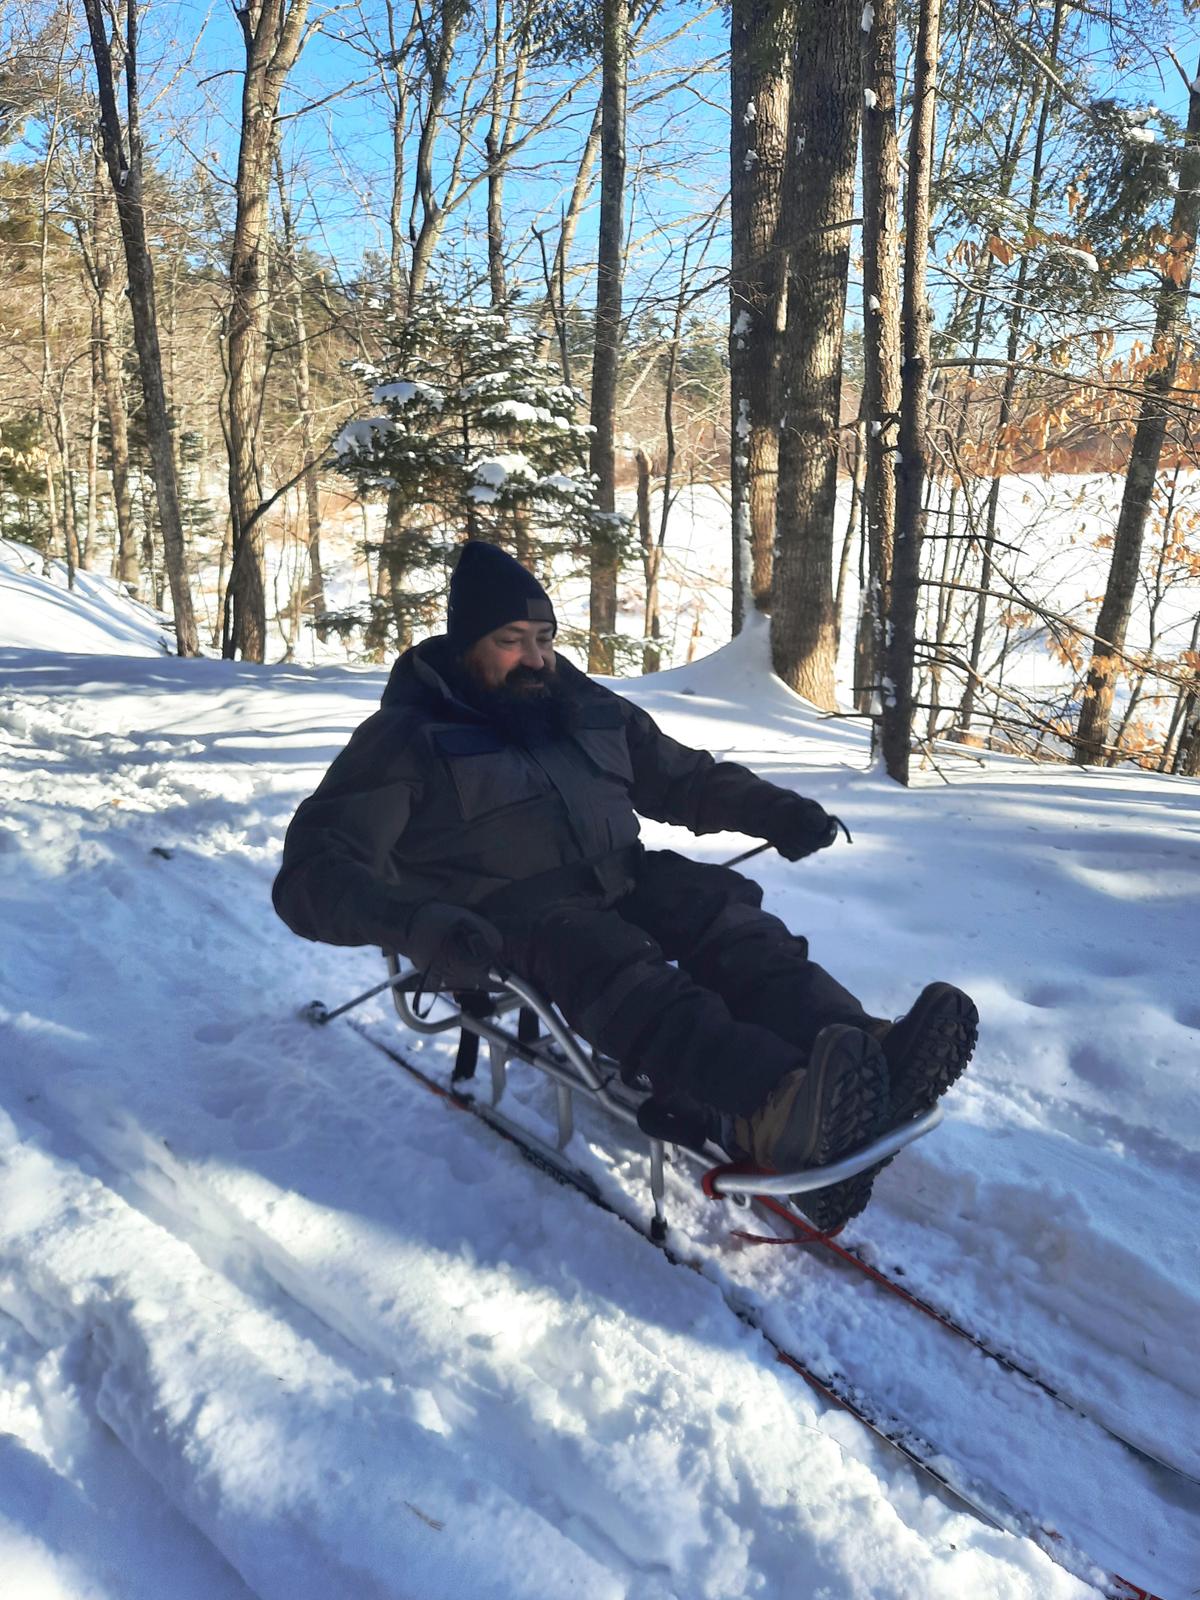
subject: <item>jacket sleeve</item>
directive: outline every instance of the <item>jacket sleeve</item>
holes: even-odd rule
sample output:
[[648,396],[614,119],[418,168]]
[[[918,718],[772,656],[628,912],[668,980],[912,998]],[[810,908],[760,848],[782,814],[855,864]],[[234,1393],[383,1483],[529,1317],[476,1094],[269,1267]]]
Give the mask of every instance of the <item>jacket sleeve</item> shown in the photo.
[[773,817],[797,803],[798,796],[763,779],[737,763],[716,761],[709,753],[690,748],[666,736],[645,711],[622,699],[626,720],[626,732],[633,770],[632,800],[636,811],[650,818],[683,826],[698,834],[730,830],[761,838],[769,838]]
[[391,881],[390,854],[405,828],[422,784],[411,750],[408,720],[385,710],[364,721],[331,766],[316,791],[301,803],[286,833],[282,865],[271,892],[275,909],[284,922],[299,936],[338,945],[376,945],[393,948],[402,939],[415,905],[404,898],[402,886]]

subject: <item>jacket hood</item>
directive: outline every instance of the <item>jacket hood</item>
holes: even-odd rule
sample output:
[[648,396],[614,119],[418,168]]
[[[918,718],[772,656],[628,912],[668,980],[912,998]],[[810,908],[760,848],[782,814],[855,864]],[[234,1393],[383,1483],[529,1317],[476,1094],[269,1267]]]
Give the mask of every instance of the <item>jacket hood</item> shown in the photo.
[[442,715],[461,715],[478,721],[480,714],[453,691],[452,676],[456,654],[448,638],[443,635],[429,638],[405,650],[394,663],[381,700],[381,707],[388,710],[411,707]]

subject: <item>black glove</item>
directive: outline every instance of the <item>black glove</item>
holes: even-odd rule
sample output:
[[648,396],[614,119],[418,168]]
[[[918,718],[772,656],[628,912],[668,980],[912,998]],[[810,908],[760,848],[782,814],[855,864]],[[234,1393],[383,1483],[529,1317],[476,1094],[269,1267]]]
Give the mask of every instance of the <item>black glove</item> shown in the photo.
[[829,814],[815,801],[793,794],[785,794],[773,806],[767,820],[766,839],[786,860],[797,861],[833,844],[840,828],[848,834],[840,820]]
[[502,949],[501,935],[493,924],[471,910],[445,902],[431,901],[420,906],[412,916],[403,945],[404,952],[431,984],[451,990],[485,988]]

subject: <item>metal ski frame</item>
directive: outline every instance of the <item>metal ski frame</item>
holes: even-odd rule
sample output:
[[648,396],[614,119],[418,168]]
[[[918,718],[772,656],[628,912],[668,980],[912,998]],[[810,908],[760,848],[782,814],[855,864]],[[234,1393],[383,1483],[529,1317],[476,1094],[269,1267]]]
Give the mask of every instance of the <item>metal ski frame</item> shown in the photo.
[[[562,1170],[571,1165],[563,1154],[573,1135],[576,1094],[599,1106],[610,1117],[641,1133],[649,1145],[651,1195],[654,1209],[651,1234],[658,1243],[666,1238],[665,1185],[666,1148],[669,1143],[679,1159],[694,1167],[713,1193],[745,1203],[756,1197],[787,1197],[825,1188],[880,1164],[937,1126],[943,1117],[939,1106],[831,1164],[784,1173],[719,1170],[730,1165],[730,1155],[709,1138],[699,1148],[647,1129],[642,1119],[653,1094],[625,1083],[615,1062],[581,1043],[548,1000],[533,987],[511,974],[493,973],[489,990],[453,996],[451,1012],[436,1019],[417,1010],[422,989],[421,974],[403,967],[394,953],[385,952],[388,978],[332,1010],[314,1001],[304,1013],[310,1021],[323,1025],[390,989],[398,1016],[407,1030],[432,1035],[459,1029],[459,1047],[450,1087],[461,1094],[475,1071],[479,1040],[487,1043],[490,1074],[490,1103],[479,1107],[489,1121],[539,1145],[539,1153],[549,1166]],[[555,1086],[557,1134],[554,1146],[538,1139],[498,1110],[506,1089],[508,1064],[516,1058],[538,1068]],[[503,1017],[518,1012],[517,1031],[503,1025]]]

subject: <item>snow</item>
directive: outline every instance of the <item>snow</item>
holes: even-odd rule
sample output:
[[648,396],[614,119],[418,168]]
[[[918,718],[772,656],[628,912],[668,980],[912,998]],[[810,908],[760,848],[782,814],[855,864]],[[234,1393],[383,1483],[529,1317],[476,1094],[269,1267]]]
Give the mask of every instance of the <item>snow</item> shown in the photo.
[[373,397],[376,403],[383,404],[391,401],[402,406],[419,399],[436,410],[441,410],[445,401],[445,393],[434,386],[413,380],[397,380],[378,385],[373,389]]
[[[314,1031],[296,1013],[315,994],[333,1003],[379,980],[378,953],[305,945],[274,919],[268,894],[288,816],[380,694],[387,671],[171,659],[111,585],[66,590],[5,545],[0,565],[0,1519],[0,1587],[22,1600],[160,1600],[602,1597],[1071,1600],[1093,1592],[1032,1544],[971,1517],[787,1371],[725,1301],[760,1307],[771,1332],[881,1399],[975,1474],[1058,1529],[1097,1563],[1172,1600],[1192,1592],[1200,1553],[1196,1495],[1182,1479],[1150,1469],[1089,1424],[1058,1431],[1046,1399],[805,1252],[738,1247],[729,1234],[741,1221],[671,1169],[668,1200],[679,1267],[402,1076],[342,1023]],[[811,937],[815,957],[886,1015],[935,975],[969,988],[984,1015],[979,1060],[947,1101],[947,1123],[885,1170],[851,1239],[1027,1359],[1102,1420],[1195,1473],[1200,1269],[1193,1221],[1200,1198],[1200,1007],[1194,909],[1200,892],[1200,783],[1127,771],[1084,771],[942,752],[943,771],[902,792],[873,770],[860,723],[820,717],[770,675],[765,626],[756,621],[731,647],[624,687],[674,735],[813,795],[848,822],[855,840],[792,867],[768,853],[749,863],[773,910]],[[646,1167],[640,1147],[581,1114],[572,1152],[624,1215],[646,1214]],[[646,825],[647,841],[720,861],[751,842]],[[433,1073],[449,1072],[441,1038],[405,1045]],[[537,1116],[540,1090],[512,1070],[520,1106]]]
[[1060,243],[1056,247],[1059,253],[1078,261],[1089,271],[1094,273],[1099,270],[1097,259],[1093,253],[1081,248],[1068,246]]
[[335,457],[351,456],[356,453],[369,454],[373,452],[377,435],[391,431],[395,426],[389,416],[352,420],[344,425],[334,440],[332,451]]
[[77,569],[72,591],[65,562],[55,560],[47,563],[31,548],[8,539],[0,539],[0,613],[3,643],[13,646],[77,652],[159,656],[175,647],[168,619],[130,597],[117,582],[98,574]]

